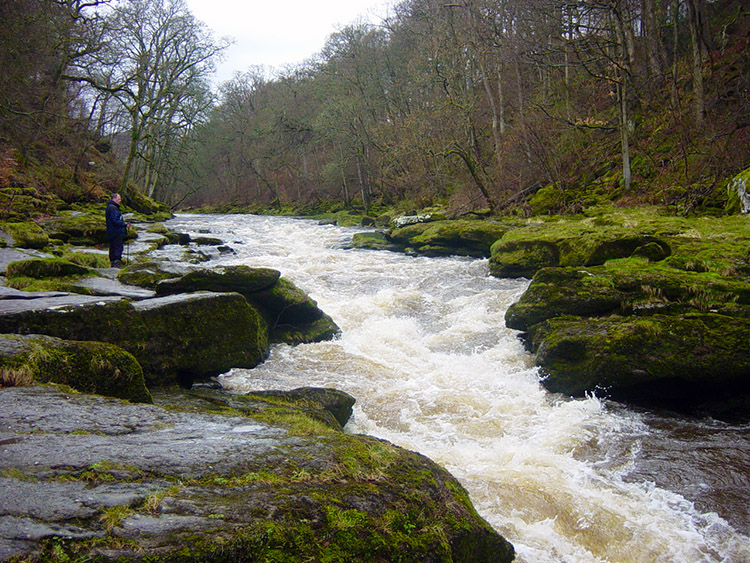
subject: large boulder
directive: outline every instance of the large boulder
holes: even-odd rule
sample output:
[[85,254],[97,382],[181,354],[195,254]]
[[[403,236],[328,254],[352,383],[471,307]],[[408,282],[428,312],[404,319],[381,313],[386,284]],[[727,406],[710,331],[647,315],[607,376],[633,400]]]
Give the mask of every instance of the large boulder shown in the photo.
[[698,311],[711,311],[730,316],[750,316],[750,284],[732,279],[723,279],[701,272],[687,271],[662,265],[654,267],[647,260],[633,260],[610,267],[573,268],[543,268],[535,274],[526,292],[506,311],[506,325],[510,328],[525,331],[535,324],[551,318],[572,315],[582,317],[600,316],[612,313],[645,315],[670,312],[679,314]]
[[194,270],[178,278],[160,281],[155,287],[158,295],[170,295],[185,292],[205,290],[220,292],[227,291],[240,293],[256,308],[261,312],[269,326],[271,341],[292,344],[316,342],[331,339],[340,333],[340,329],[331,318],[320,309],[315,301],[289,280],[280,277],[280,272],[267,268],[252,268],[240,265],[206,269]]
[[537,270],[546,267],[576,267],[601,265],[608,261],[638,255],[643,256],[653,261],[663,260],[672,254],[672,249],[668,241],[663,237],[657,237],[647,233],[635,233],[628,229],[610,226],[606,228],[587,222],[565,222],[561,225],[534,225],[526,228],[509,231],[503,238],[495,242],[491,247],[490,272],[494,277],[532,277]]
[[343,433],[307,415],[305,411],[255,397],[231,397],[232,408],[216,404],[216,396],[193,395],[188,401],[167,401],[171,408],[134,404],[88,395],[74,395],[44,386],[0,389],[0,425],[4,450],[0,460],[0,558],[30,561],[137,561],[142,560],[193,563],[212,561],[344,561],[355,563],[402,561],[473,563],[508,563],[514,558],[514,548],[477,515],[463,486],[445,470],[423,456],[370,437]]
[[177,278],[161,280],[155,287],[157,295],[170,295],[198,291],[235,292],[246,295],[273,287],[279,280],[281,274],[278,270],[267,268],[252,268],[248,266],[239,265],[193,270]]
[[152,403],[152,398],[145,385],[142,368],[131,354],[114,345],[98,342],[88,342],[68,341],[41,335],[0,335],[0,387],[26,385],[36,382],[65,384],[81,392],[98,394],[125,399],[134,402]]
[[19,300],[0,311],[0,333],[44,334],[69,340],[100,341],[115,344],[134,355],[143,368],[147,384],[160,385],[176,382],[189,384],[195,379],[218,375],[234,367],[252,368],[264,360],[269,350],[267,325],[258,312],[239,294],[200,292],[144,300],[132,303],[124,299],[101,297],[85,300],[83,296],[40,300]]
[[246,294],[246,298],[262,312],[269,325],[272,342],[283,342],[289,344],[311,343],[333,339],[340,333],[340,329],[329,315],[323,312],[312,298],[290,281],[281,277],[274,286],[264,290]]
[[457,255],[477,257],[489,257],[492,244],[504,235],[508,227],[497,223],[486,221],[458,220],[446,220],[412,224],[390,230],[387,234],[389,240],[400,247],[415,253],[430,256]]
[[602,274],[593,274],[589,271],[576,268],[544,268],[537,272],[528,288],[517,302],[510,306],[505,315],[506,326],[513,329],[525,331],[535,324],[551,318],[568,315],[574,315],[587,317],[607,314],[619,309],[626,298],[626,294],[613,287],[610,277]]
[[692,313],[683,315],[654,315],[646,317],[618,316],[590,319],[566,317],[552,319],[533,327],[530,336],[530,347],[543,371],[543,384],[549,390],[575,396],[593,393],[647,406],[660,406],[682,411],[720,416],[731,414],[747,416],[750,399],[750,319],[711,314]]

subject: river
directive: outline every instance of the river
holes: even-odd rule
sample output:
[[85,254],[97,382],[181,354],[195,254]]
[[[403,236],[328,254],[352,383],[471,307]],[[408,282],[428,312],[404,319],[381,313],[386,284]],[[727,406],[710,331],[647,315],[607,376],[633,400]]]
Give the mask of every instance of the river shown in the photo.
[[336,387],[358,398],[347,432],[373,435],[426,455],[446,468],[465,485],[478,512],[516,547],[518,562],[718,562],[737,563],[750,561],[750,505],[750,428],[637,411],[596,397],[573,400],[545,391],[537,371],[515,332],[504,327],[504,312],[524,291],[529,281],[491,278],[486,260],[414,257],[382,251],[349,250],[344,247],[358,229],[324,226],[308,220],[240,215],[179,215],[168,223],[171,228],[194,235],[207,232],[227,242],[236,253],[217,255],[205,266],[241,264],[274,268],[313,297],[343,330],[336,341],[293,347],[275,345],[267,362],[252,370],[234,369],[220,378],[230,392],[315,386]]

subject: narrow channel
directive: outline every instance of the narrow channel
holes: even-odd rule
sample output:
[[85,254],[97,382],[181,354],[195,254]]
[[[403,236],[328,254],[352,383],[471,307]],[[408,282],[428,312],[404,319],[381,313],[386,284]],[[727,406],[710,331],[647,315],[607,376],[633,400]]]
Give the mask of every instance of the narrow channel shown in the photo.
[[356,229],[318,225],[314,220],[240,215],[178,215],[168,226],[194,235],[206,231],[230,245],[236,253],[217,255],[206,265],[235,264],[274,268],[309,293],[343,330],[340,340],[296,347],[276,346],[267,362],[254,370],[233,370],[220,378],[230,392],[314,386],[336,387],[357,397],[355,412],[345,431],[374,435],[423,454],[444,466],[464,484],[480,514],[516,546],[518,562],[750,562],[750,510],[745,496],[750,488],[750,427],[691,420],[638,411],[594,397],[573,400],[545,391],[537,371],[514,331],[505,328],[504,312],[524,291],[529,281],[491,278],[486,260],[414,257],[396,253],[345,249]]

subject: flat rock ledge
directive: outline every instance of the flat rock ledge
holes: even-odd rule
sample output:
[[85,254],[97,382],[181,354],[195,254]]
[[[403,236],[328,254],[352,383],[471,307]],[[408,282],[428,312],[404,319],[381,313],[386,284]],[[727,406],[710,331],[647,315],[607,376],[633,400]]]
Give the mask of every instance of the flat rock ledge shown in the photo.
[[295,397],[230,396],[212,391],[159,390],[154,399],[166,406],[129,403],[115,399],[76,393],[54,385],[0,388],[0,560],[33,562],[52,561],[165,561],[176,562],[249,561],[334,561],[511,562],[514,548],[477,515],[462,487],[449,473],[424,457],[370,437],[346,434],[310,413],[327,410],[307,394]]

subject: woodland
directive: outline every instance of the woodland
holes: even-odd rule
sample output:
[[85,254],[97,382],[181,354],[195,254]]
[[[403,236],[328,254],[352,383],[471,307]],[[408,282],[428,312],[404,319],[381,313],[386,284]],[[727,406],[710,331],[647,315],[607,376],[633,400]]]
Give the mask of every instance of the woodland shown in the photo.
[[228,45],[191,14],[184,0],[4,0],[0,9],[0,188],[34,189],[68,201],[102,201],[110,191],[132,189],[177,209],[276,211],[349,208],[368,213],[384,207],[415,210],[439,206],[454,215],[482,211],[490,215],[572,213],[601,203],[659,205],[681,214],[727,212],[727,180],[750,166],[750,6],[742,0],[406,0],[392,7],[388,17],[376,24],[355,22],[330,35],[319,53],[293,68],[244,68],[218,87],[212,83],[214,66]]

